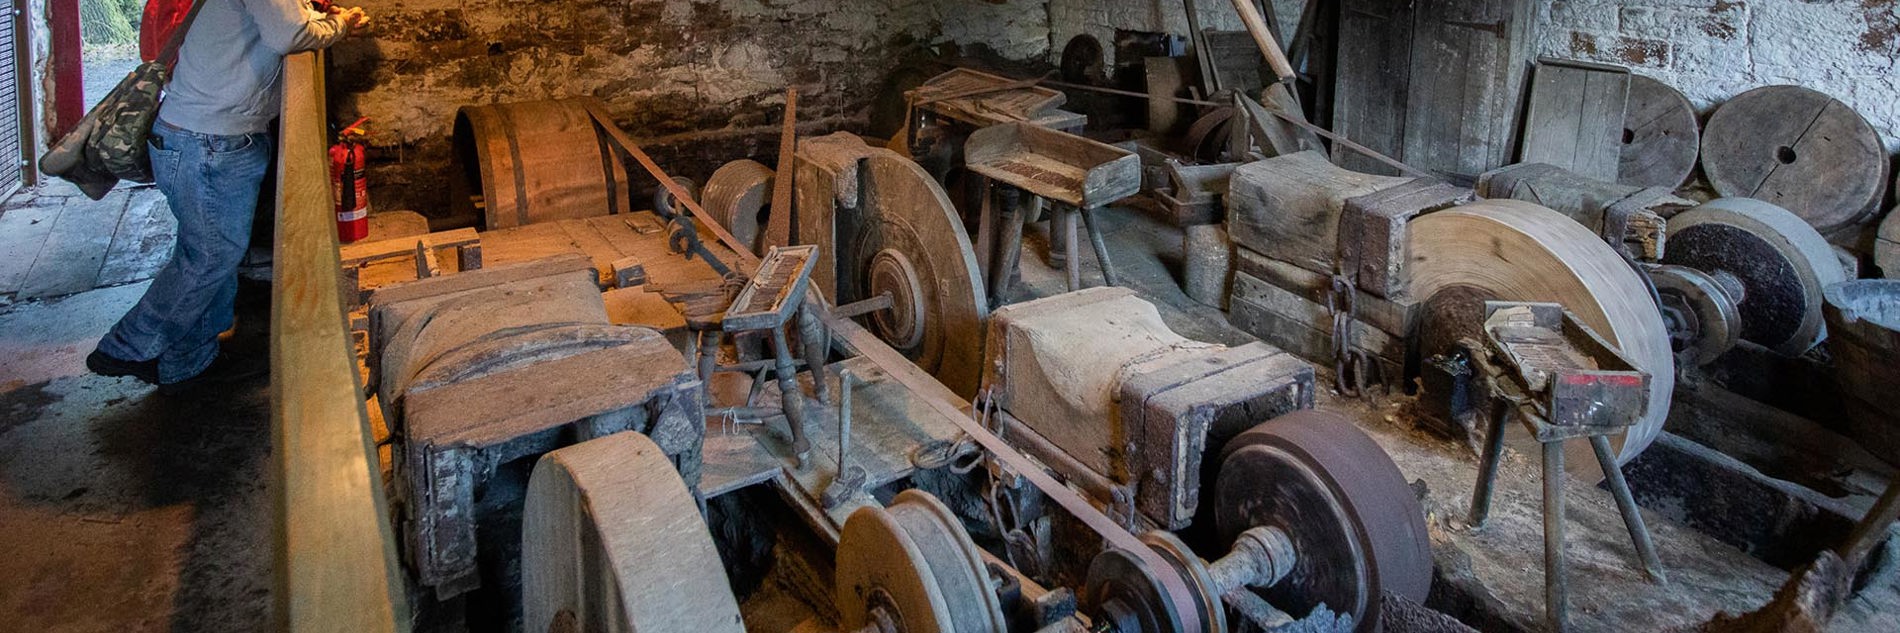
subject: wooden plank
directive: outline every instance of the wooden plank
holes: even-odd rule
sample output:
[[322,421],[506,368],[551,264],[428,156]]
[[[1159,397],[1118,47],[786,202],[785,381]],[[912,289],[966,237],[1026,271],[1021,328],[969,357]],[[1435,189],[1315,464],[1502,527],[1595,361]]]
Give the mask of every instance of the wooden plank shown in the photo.
[[0,258],[0,295],[15,293],[19,291],[52,229],[62,207],[51,205],[34,205],[7,210],[0,218],[0,253],[5,253]]
[[[1413,3],[1408,0],[1345,0],[1340,10],[1334,91],[1333,130],[1380,153],[1400,157],[1406,128],[1405,105],[1412,71],[1411,58]],[[1335,163],[1352,171],[1394,176],[1401,172],[1358,153],[1340,151],[1333,154]]]
[[411,256],[418,241],[426,239],[437,249],[460,247],[480,243],[480,237],[473,228],[464,228],[418,236],[406,236],[367,242],[360,242],[342,246],[339,255],[342,266],[358,265],[388,259],[404,258]]
[[339,295],[339,261],[328,166],[321,59],[313,52],[286,57],[280,152],[270,354],[271,379],[273,550],[273,630],[297,633],[323,631],[388,632],[409,631],[411,620],[376,450]]
[[100,287],[126,284],[151,278],[169,261],[176,239],[176,219],[171,213],[164,197],[155,190],[133,193],[115,233],[97,282]]
[[1529,95],[1520,158],[1521,162],[1551,164],[1594,179],[1614,182],[1620,168],[1625,112],[1630,86],[1630,72],[1624,67],[1565,60],[1544,59],[1537,63]]
[[[1515,151],[1523,81],[1530,60],[1531,32],[1534,26],[1534,6],[1530,0],[1477,0],[1455,3],[1416,3],[1408,88],[1402,100],[1406,122],[1400,160],[1417,167],[1444,173],[1464,182],[1508,162]],[[1357,90],[1362,87],[1341,85],[1342,89]]]
[[69,199],[62,209],[20,289],[19,298],[26,299],[61,296],[93,289],[98,280],[115,232],[127,205],[129,194],[121,189],[110,193],[104,198],[97,201],[76,197]]
[[785,96],[785,104],[773,190],[771,201],[773,212],[769,215],[763,243],[764,247],[792,245],[794,236],[799,234],[793,200],[795,169],[786,169],[795,161],[797,93],[796,88],[787,88]]

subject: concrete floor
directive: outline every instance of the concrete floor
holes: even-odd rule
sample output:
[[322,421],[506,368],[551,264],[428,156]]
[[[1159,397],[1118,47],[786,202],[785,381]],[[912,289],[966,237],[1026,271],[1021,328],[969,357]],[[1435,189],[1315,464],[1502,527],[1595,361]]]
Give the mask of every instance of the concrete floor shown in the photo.
[[[0,303],[0,553],[0,631],[258,631],[268,628],[271,512],[266,490],[269,443],[267,380],[261,378],[190,396],[162,397],[133,379],[109,379],[87,373],[82,360],[119,316],[142,295],[147,283],[139,282],[54,298]],[[241,354],[265,354],[268,294],[261,286],[240,290],[239,326],[226,347]],[[75,201],[56,196],[7,210],[0,223],[20,209]]]

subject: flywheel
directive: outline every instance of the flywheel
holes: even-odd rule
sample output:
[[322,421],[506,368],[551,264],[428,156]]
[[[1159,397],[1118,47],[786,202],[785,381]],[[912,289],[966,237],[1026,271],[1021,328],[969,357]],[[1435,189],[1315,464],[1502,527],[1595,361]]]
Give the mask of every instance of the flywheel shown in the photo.
[[523,629],[531,633],[648,632],[743,633],[744,626],[720,558],[696,503],[667,456],[644,435],[627,431],[546,453],[536,464],[527,490],[522,529]]
[[[1408,262],[1412,297],[1421,302],[1418,349],[1422,357],[1454,351],[1459,338],[1479,339],[1483,303],[1488,300],[1552,302],[1562,304],[1651,375],[1651,391],[1644,416],[1624,434],[1612,438],[1620,465],[1641,452],[1660,432],[1669,410],[1675,378],[1672,344],[1659,308],[1639,274],[1598,236],[1566,216],[1539,205],[1515,200],[1487,200],[1419,217],[1408,225]],[[1593,481],[1601,479],[1600,469],[1584,443],[1572,442],[1571,450],[1583,451],[1569,461],[1572,471]],[[1522,436],[1521,428],[1512,424],[1506,431]]]
[[1423,602],[1430,587],[1433,566],[1422,507],[1399,470],[1382,448],[1351,423],[1331,413],[1307,409],[1282,416],[1246,431],[1227,444],[1217,476],[1214,504],[1215,523],[1223,542],[1233,542],[1250,528],[1276,527],[1291,540],[1295,557],[1293,570],[1269,588],[1253,590],[1294,618],[1304,618],[1321,604],[1337,615],[1351,617],[1359,632],[1378,629],[1382,591]]
[[862,163],[860,204],[857,209],[837,209],[837,303],[845,304],[889,293],[894,306],[871,317],[871,331],[959,395],[973,397],[980,374],[988,304],[971,243],[954,208],[941,187],[916,163],[888,150],[871,150]]
[[1825,339],[1823,293],[1827,286],[1847,280],[1847,273],[1826,240],[1802,218],[1776,205],[1748,198],[1720,198],[1669,218],[1664,263],[1694,268],[1723,279],[1741,291],[1736,299],[1741,327],[1740,337],[1790,357],[1801,355]]
[[714,172],[701,193],[701,206],[713,220],[757,254],[764,251],[759,242],[761,226],[770,201],[775,173],[773,169],[748,158],[727,163]]
[[880,622],[898,633],[1004,633],[1006,629],[999,599],[991,585],[985,563],[955,515],[935,497],[921,491],[908,490],[897,495],[887,509],[869,506],[856,510],[843,525],[838,547],[835,575],[835,598],[843,630],[856,631],[873,622]]

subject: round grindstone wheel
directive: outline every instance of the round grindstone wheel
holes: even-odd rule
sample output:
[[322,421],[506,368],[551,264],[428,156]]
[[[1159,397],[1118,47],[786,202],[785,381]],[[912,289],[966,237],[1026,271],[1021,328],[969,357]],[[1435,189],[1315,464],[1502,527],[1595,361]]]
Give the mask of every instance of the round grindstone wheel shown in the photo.
[[764,250],[759,243],[760,228],[765,220],[764,212],[769,204],[773,186],[774,170],[748,158],[722,165],[709,179],[701,194],[702,208],[711,216],[711,220],[723,227],[738,240],[760,254]]
[[889,619],[900,633],[1002,633],[1006,630],[998,597],[992,589],[983,559],[954,515],[933,496],[913,489],[898,494],[888,508],[864,507],[852,513],[841,530],[835,573],[835,598],[843,631],[857,631],[879,615]]
[[1720,106],[1710,117],[1703,133],[1701,158],[1703,169],[1715,191],[1723,197],[1748,197],[1769,202],[1789,210],[1823,233],[1862,222],[1877,210],[1887,181],[1888,157],[1876,131],[1852,108],[1826,94],[1802,87],[1782,85],[1754,89],[1737,96]]
[[1692,172],[1698,156],[1700,137],[1696,112],[1686,97],[1676,89],[1655,79],[1631,74],[1617,179],[1618,183],[1642,187],[1661,187],[1674,189],[1682,185]]
[[1387,454],[1352,423],[1330,412],[1307,410],[1282,416],[1241,433],[1224,448],[1213,501],[1216,527],[1224,542],[1233,542],[1245,530],[1263,526],[1277,527],[1292,540],[1296,561],[1290,573],[1271,587],[1254,591],[1292,616],[1300,619],[1322,604],[1336,614],[1351,616],[1359,631],[1375,631],[1380,620],[1381,594],[1391,593],[1422,602],[1430,588],[1433,565],[1423,511],[1413,491]]
[[974,396],[980,375],[988,304],[972,247],[955,209],[940,186],[914,162],[889,150],[871,150],[861,169],[862,206],[853,213],[839,212],[837,303],[846,304],[867,299],[887,290],[901,303],[891,314],[873,318],[874,331],[890,345],[955,392],[966,397]]
[[1788,210],[1751,198],[1722,198],[1696,207],[1670,218],[1663,263],[1691,267],[1708,273],[1730,275],[1745,290],[1737,303],[1741,327],[1740,337],[1789,357],[1799,356],[1826,338],[1823,310],[1825,287],[1847,280],[1847,274],[1833,249],[1820,234]]
[[[1670,405],[1675,375],[1672,347],[1661,313],[1639,274],[1594,233],[1560,213],[1528,202],[1492,199],[1422,216],[1408,225],[1410,292],[1424,305],[1419,326],[1421,356],[1452,352],[1461,337],[1479,338],[1485,300],[1552,302],[1561,304],[1651,375],[1651,393],[1644,416],[1624,434],[1611,437],[1620,464],[1632,459],[1660,433]],[[1597,482],[1602,474],[1586,443],[1571,442],[1568,466],[1572,473]],[[1523,442],[1531,441],[1518,424],[1506,428]]]
[[696,504],[667,455],[647,437],[631,432],[611,435],[550,452],[537,461],[528,486],[522,524],[522,572],[523,630],[535,633],[594,631],[744,633],[739,609],[715,546]]

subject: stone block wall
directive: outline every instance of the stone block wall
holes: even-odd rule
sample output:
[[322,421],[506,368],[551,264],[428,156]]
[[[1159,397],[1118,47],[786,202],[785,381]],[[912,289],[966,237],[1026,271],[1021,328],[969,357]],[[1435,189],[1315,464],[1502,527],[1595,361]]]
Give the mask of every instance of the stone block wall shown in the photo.
[[819,131],[856,126],[890,70],[937,38],[939,3],[902,0],[556,0],[517,3],[492,0],[385,0],[366,4],[377,23],[373,33],[335,47],[329,75],[333,120],[344,124],[360,116],[372,117],[374,157],[372,201],[380,209],[412,209],[435,214],[446,208],[450,132],[456,110],[463,105],[590,94],[603,100],[629,135],[641,140],[668,171],[702,180],[725,161],[747,156],[773,161],[785,88],[799,88],[799,120]]
[[1679,88],[1704,113],[1735,95],[1760,85],[1799,84],[1832,95],[1858,110],[1882,136],[1890,150],[1900,150],[1900,39],[1900,3],[1893,0],[1560,0],[1552,2],[1540,26],[1540,54],[1618,64]]

